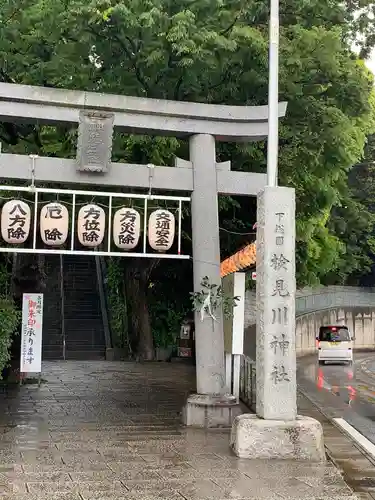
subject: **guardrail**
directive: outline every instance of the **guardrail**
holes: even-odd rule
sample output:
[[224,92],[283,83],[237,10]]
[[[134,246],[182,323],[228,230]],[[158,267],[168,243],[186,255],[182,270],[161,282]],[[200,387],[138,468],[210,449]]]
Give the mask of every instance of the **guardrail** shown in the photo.
[[343,307],[375,307],[375,288],[348,287],[334,286],[328,287],[320,287],[316,289],[306,289],[297,291],[296,304],[296,315],[300,315],[309,312],[327,309]]
[[[297,290],[296,297],[296,316],[310,312],[338,307],[375,307],[375,288],[346,287],[340,286],[328,286],[330,287],[305,288],[301,290]],[[256,311],[256,298],[254,289],[246,291],[245,306],[245,328],[255,323]]]
[[240,373],[240,398],[250,409],[255,409],[256,397],[256,368],[255,361],[251,360],[251,358],[245,355],[241,356]]

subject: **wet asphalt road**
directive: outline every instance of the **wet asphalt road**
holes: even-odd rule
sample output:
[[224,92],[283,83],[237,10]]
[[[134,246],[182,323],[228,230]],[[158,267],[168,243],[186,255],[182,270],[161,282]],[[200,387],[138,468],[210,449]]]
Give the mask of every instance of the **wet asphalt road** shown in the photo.
[[328,364],[323,366],[318,365],[317,356],[300,359],[298,365],[298,381],[300,389],[330,417],[340,417],[344,419],[375,444],[375,353],[356,353],[353,365]]

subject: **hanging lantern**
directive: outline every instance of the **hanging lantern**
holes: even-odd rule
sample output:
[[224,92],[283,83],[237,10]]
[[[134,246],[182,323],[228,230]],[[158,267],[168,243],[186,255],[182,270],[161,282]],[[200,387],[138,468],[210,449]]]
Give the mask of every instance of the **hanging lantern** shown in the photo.
[[30,233],[31,213],[29,205],[20,200],[13,200],[5,203],[2,209],[1,220],[1,231],[2,237],[6,243],[13,244],[20,244],[26,241]]
[[175,218],[171,211],[159,209],[153,212],[152,212],[149,218],[148,231],[149,245],[150,243],[151,248],[159,252],[164,252],[169,250],[173,244],[175,232]]
[[52,246],[58,246],[63,245],[66,241],[68,236],[69,222],[69,217],[68,210],[65,206],[58,202],[54,202],[45,205],[42,207],[40,215],[40,232],[42,241],[47,245]]
[[123,207],[115,212],[113,220],[113,239],[116,246],[121,249],[126,250],[132,250],[137,246],[140,235],[140,214],[135,209]]
[[105,232],[105,213],[102,208],[94,204],[89,204],[84,206],[79,210],[77,224],[77,230],[79,242],[84,246],[89,247],[97,247],[102,243]]

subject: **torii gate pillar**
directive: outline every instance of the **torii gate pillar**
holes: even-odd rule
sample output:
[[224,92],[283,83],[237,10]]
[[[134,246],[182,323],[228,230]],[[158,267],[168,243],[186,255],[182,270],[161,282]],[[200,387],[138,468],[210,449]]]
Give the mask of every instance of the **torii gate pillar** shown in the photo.
[[[214,136],[207,134],[198,134],[190,137],[189,141],[191,162],[193,171],[194,189],[191,202],[192,223],[193,263],[194,291],[200,291],[202,279],[207,276],[211,284],[221,285],[220,268],[220,248],[219,235],[216,149]],[[207,316],[203,321],[199,313],[195,313],[196,374],[197,393],[189,397],[183,411],[184,423],[189,426],[207,427],[230,426],[234,417],[242,413],[240,407],[235,398],[229,399],[225,397],[224,339],[223,330],[222,313],[219,309],[214,312],[215,320]]]
[[[221,281],[220,272],[220,253],[217,186],[216,177],[216,156],[215,139],[212,135],[201,134],[190,137],[190,158],[192,162],[194,177],[194,189],[191,202],[192,218],[193,265],[194,291],[201,290],[201,281],[206,275],[209,279],[210,283],[219,285]],[[199,395],[223,395],[225,377],[224,370],[224,346],[223,329],[220,311],[214,311],[217,316],[217,322],[208,317],[202,321],[200,315],[196,312],[195,323],[197,391]]]
[[[79,124],[77,159],[39,157],[31,172],[37,182],[84,184],[149,189],[158,190],[190,192],[192,201],[194,292],[201,292],[201,280],[207,276],[212,284],[220,285],[220,259],[218,209],[218,194],[256,196],[267,182],[264,174],[230,170],[230,163],[216,164],[215,139],[230,142],[245,142],[263,140],[268,136],[268,106],[231,106],[169,101],[88,92],[0,83],[0,121],[10,122]],[[235,399],[225,395],[224,350],[223,328],[221,311],[215,310],[216,320],[196,318],[197,394],[189,397],[183,412],[185,424],[200,427],[214,427],[231,426],[233,418],[241,412]],[[151,171],[148,165],[133,165],[111,162],[112,127],[124,132],[157,135],[168,135],[190,139],[190,161],[177,160],[177,168],[159,166]],[[27,155],[0,154],[0,176],[5,179],[30,180],[30,160]],[[285,115],[286,103],[279,103],[279,118]]]

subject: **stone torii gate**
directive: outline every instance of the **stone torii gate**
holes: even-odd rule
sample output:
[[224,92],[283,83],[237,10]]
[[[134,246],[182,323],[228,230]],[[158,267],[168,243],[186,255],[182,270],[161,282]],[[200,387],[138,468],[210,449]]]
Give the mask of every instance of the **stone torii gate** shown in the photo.
[[[201,279],[207,275],[211,283],[220,284],[220,261],[218,207],[218,194],[256,196],[266,185],[266,174],[231,171],[230,162],[216,163],[215,141],[240,142],[263,140],[268,136],[268,106],[229,106],[159,100],[97,93],[0,83],[0,121],[48,124],[80,124],[76,159],[39,157],[34,161],[33,174],[36,182],[50,182],[137,188],[191,192],[194,287],[195,292],[201,291]],[[189,398],[184,411],[184,418],[187,425],[214,427],[230,423],[239,412],[238,404],[225,396],[224,346],[222,321],[201,320],[196,315],[196,362],[197,394]],[[124,132],[154,135],[169,135],[189,139],[190,161],[177,158],[175,168],[158,166],[111,163],[111,153],[113,126]],[[31,180],[31,165],[29,156],[1,153],[0,158],[0,178],[5,179]],[[284,117],[286,110],[286,103],[279,103],[279,117]]]

